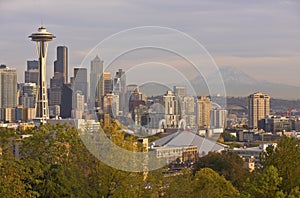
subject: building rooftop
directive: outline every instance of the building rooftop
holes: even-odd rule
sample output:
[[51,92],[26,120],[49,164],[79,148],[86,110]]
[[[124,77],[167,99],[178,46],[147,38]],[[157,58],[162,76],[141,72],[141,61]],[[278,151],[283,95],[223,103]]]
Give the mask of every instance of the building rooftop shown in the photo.
[[199,135],[192,131],[180,131],[175,133],[174,133],[150,143],[150,145],[152,145],[156,147],[174,147],[185,146],[189,146],[194,145],[192,146],[197,146],[199,154],[204,155],[202,154],[207,154],[212,151],[212,152],[216,151],[217,153],[223,150],[228,147],[215,141],[205,138]]

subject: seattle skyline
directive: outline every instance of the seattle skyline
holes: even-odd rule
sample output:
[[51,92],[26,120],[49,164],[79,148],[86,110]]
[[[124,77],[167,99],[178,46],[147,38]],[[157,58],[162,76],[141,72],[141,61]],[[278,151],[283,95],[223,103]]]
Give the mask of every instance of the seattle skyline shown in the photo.
[[[297,10],[300,4],[296,1],[279,1],[249,2],[227,1],[227,3],[204,1],[200,4],[193,0],[188,4],[179,1],[165,2],[117,2],[111,3],[94,1],[84,4],[75,1],[72,5],[66,6],[62,9],[57,1],[48,2],[44,1],[12,1],[0,3],[3,16],[0,20],[3,30],[0,35],[3,42],[0,47],[1,55],[1,63],[18,70],[18,82],[23,82],[26,60],[37,59],[32,46],[25,36],[31,33],[41,22],[36,20],[41,19],[50,31],[55,32],[58,37],[49,48],[47,64],[47,80],[52,76],[56,50],[56,46],[65,45],[69,48],[70,71],[79,66],[86,54],[97,44],[108,36],[121,30],[144,25],[154,25],[170,27],[184,32],[198,40],[211,54],[219,67],[231,66],[240,70],[257,79],[296,86],[300,86],[300,82],[297,77],[299,73],[297,67],[300,61],[300,33],[300,16]],[[36,4],[47,9],[45,13],[33,10]],[[135,20],[139,14],[143,14],[143,20]],[[79,17],[80,11],[87,16]],[[171,11],[167,10],[171,4]],[[68,1],[63,2],[68,5]]]

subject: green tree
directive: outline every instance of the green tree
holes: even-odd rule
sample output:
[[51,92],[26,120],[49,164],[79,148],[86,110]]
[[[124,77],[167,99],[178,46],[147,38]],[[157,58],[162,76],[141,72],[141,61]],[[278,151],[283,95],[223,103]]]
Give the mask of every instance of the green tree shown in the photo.
[[269,166],[261,173],[257,172],[254,176],[254,177],[250,179],[248,178],[245,183],[245,188],[244,195],[247,195],[251,197],[271,198],[276,197],[280,197],[285,196],[281,188],[282,181],[282,177],[279,176],[277,168],[273,166]]
[[189,170],[185,170],[182,172],[183,173],[176,176],[171,176],[167,177],[167,181],[168,187],[166,191],[167,196],[170,197],[194,197],[192,196],[193,188],[193,176]]
[[80,140],[76,129],[65,125],[46,125],[32,131],[33,135],[32,137],[26,138],[22,141],[21,150],[21,161],[27,172],[24,182],[30,185],[33,190],[39,192],[41,196],[61,197],[64,196],[79,196],[87,192],[87,185],[85,181],[87,164],[91,157]]
[[288,198],[299,198],[300,196],[300,188],[299,190],[300,187],[298,186],[296,187],[295,187],[292,189],[287,197]]
[[148,197],[159,197],[166,193],[165,192],[166,188],[169,186],[168,183],[162,173],[163,170],[161,169],[156,169],[158,170],[153,170],[144,174],[143,189],[143,196]]
[[240,188],[247,177],[248,177],[249,173],[245,168],[243,168],[244,161],[235,153],[231,151],[224,151],[220,153],[212,152],[211,152],[207,155],[199,159],[195,167],[195,171],[201,170],[203,168],[210,168],[217,172],[231,182],[232,182],[232,184],[238,188]]
[[277,168],[279,175],[283,179],[282,183],[282,187],[283,191],[289,193],[293,189],[298,186],[300,186],[300,165],[299,167],[300,161],[300,150],[299,141],[295,138],[291,138],[285,137],[280,140],[275,148],[271,146],[267,148],[266,152],[262,154],[261,159],[261,163],[265,169],[266,168],[273,165]]
[[95,160],[89,170],[88,175],[88,182],[91,188],[94,189],[93,193],[89,193],[90,196],[95,197],[137,197],[142,194],[141,192],[142,186],[139,184],[142,184],[143,178],[142,174],[138,173],[133,173],[117,170],[102,163],[97,160]]
[[230,134],[230,132],[226,131],[222,133],[221,136],[224,140],[224,142],[232,142],[236,141],[236,137]]
[[237,189],[228,181],[223,177],[221,176],[216,172],[209,168],[204,168],[197,172],[196,172],[193,184],[193,193],[194,197],[206,197],[204,198],[211,197],[238,197],[239,193]]
[[0,158],[0,197],[27,197],[34,196],[38,195],[38,193],[31,190],[30,186],[26,186],[29,184],[24,183],[23,180],[26,174],[26,173],[23,166],[22,165],[19,160],[10,155],[7,155],[3,156],[3,154]]

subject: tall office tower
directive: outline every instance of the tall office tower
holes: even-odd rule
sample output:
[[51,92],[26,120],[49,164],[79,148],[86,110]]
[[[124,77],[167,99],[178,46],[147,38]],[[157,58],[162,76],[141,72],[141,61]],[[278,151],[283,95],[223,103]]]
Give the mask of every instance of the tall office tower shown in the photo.
[[25,71],[25,83],[36,83],[34,84],[38,85],[39,73],[39,62],[36,60],[28,60],[27,63],[27,71]]
[[126,86],[126,78],[125,71],[124,71],[121,69],[119,69],[116,73],[116,74],[114,78],[113,85],[113,92],[118,95],[119,95],[119,111],[123,113],[125,109],[124,104],[125,106],[125,102]]
[[248,124],[250,129],[262,129],[263,127],[263,119],[270,114],[270,97],[269,95],[258,92],[255,93],[248,96]]
[[91,62],[90,79],[90,94],[89,92],[90,97],[90,101],[93,107],[95,106],[95,102],[101,102],[100,90],[98,89],[100,82],[101,76],[103,72],[103,60],[101,60],[97,55]]
[[20,104],[23,105],[24,108],[35,108],[36,96],[37,85],[34,83],[23,83],[21,84],[20,85]]
[[87,75],[87,69],[85,68],[74,68],[74,93],[78,92],[76,91],[81,91],[84,96],[84,100],[86,103],[87,99],[88,90]]
[[0,65],[0,108],[13,108],[17,107],[18,102],[17,101],[17,73],[16,69],[9,68],[5,65]]
[[201,129],[205,129],[210,128],[210,113],[212,108],[212,104],[209,98],[205,97],[206,96],[202,96],[198,98],[197,103],[197,119],[198,127]]
[[103,110],[104,114],[108,114],[112,117],[117,117],[119,113],[119,96],[112,93],[107,93],[103,98]]
[[123,114],[126,116],[129,112],[130,98],[132,93],[137,89],[138,89],[138,85],[130,84],[132,85],[127,85],[126,88],[125,99],[124,106],[124,110]]
[[102,100],[105,95],[109,93],[112,93],[112,86],[111,73],[109,72],[103,72],[100,79],[100,83],[98,85],[101,87],[98,87],[98,90],[100,90],[100,96],[99,96],[101,99]]
[[58,46],[57,49],[57,59],[54,63],[54,75],[50,80],[49,100],[49,105],[52,106],[57,105],[61,106],[62,85],[67,83],[68,73],[68,51],[67,47],[63,46]]
[[152,105],[151,104],[150,108],[147,108],[147,111],[143,114],[141,118],[142,124],[144,126],[148,128],[155,129],[159,129],[161,121],[162,120],[166,117],[165,116],[164,108],[160,103],[156,103]]
[[225,109],[216,108],[211,110],[211,128],[224,128],[222,129],[226,128],[227,119],[228,111]]
[[61,90],[64,83],[63,78],[63,73],[56,72],[52,78],[50,80],[49,100],[49,104],[50,106],[57,105],[61,105],[61,94],[62,90]]
[[65,118],[71,118],[71,114],[73,105],[72,106],[73,94],[73,89],[71,84],[64,84],[62,88],[61,104],[60,113],[60,117]]
[[[149,125],[151,121],[151,118],[150,118],[148,110],[149,110],[147,106],[141,105],[135,107],[133,112],[132,114],[132,118],[134,121],[135,125],[143,126]],[[148,126],[146,127],[150,128]]]
[[[184,110],[183,106],[181,106],[185,104],[184,103],[182,100],[183,100],[183,97],[187,96],[187,90],[186,86],[174,86],[173,88],[173,92],[179,102],[179,112],[181,116],[186,114],[185,113],[180,111]],[[184,119],[186,118],[180,117]],[[188,100],[184,101],[187,102],[187,101]]]
[[63,84],[66,84],[68,80],[68,48],[65,46],[58,46],[57,49],[57,59],[58,60],[54,61],[54,73],[60,73],[63,75],[61,76]]
[[0,119],[1,121],[10,122],[14,122],[16,121],[15,117],[16,119],[16,108],[1,108],[0,111]]
[[131,114],[134,110],[134,108],[140,105],[145,105],[147,100],[147,98],[145,94],[141,92],[140,92],[138,87],[137,86],[135,90],[134,88],[134,91],[130,94],[129,103],[129,112],[131,112]]
[[173,89],[175,95],[181,97],[183,97],[187,95],[187,87],[185,86],[174,86]]
[[166,128],[177,128],[179,123],[180,118],[178,101],[176,96],[171,92],[173,91],[167,91],[167,93],[163,96],[163,100],[164,104],[165,112]]
[[179,100],[180,102],[180,111],[181,119],[184,119],[186,121],[186,125],[191,127],[195,127],[196,125],[196,120],[195,105],[195,101],[193,96],[184,96]]
[[55,119],[59,118],[60,114],[60,106],[58,105],[52,105],[54,106],[49,106],[49,117],[52,118],[57,118]]
[[39,75],[37,96],[36,107],[36,119],[40,124],[44,124],[49,117],[48,101],[47,96],[46,74],[46,59],[48,47],[48,42],[53,40],[52,39],[56,37],[52,34],[46,31],[46,28],[42,27],[40,27],[37,33],[32,33],[29,37],[32,41],[36,42],[36,47],[39,58]]
[[82,118],[84,111],[84,96],[81,91],[77,90],[79,91],[74,92],[74,93],[72,101],[72,106],[73,104],[72,111],[72,118],[77,119],[82,119]]
[[139,89],[138,86],[139,85],[131,84],[129,85],[127,85],[126,88],[126,92],[131,93],[132,93],[137,89]]
[[27,60],[27,70],[32,70],[37,69],[38,71],[39,67],[39,62],[36,60]]

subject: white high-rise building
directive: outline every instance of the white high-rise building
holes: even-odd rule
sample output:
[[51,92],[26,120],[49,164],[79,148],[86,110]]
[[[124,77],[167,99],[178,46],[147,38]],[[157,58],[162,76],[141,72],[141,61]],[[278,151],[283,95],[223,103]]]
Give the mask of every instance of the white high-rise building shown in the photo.
[[211,128],[224,128],[222,129],[226,128],[226,126],[228,111],[226,109],[222,109],[216,108],[217,109],[212,109],[211,112]]
[[13,108],[17,107],[18,102],[17,101],[17,73],[16,69],[9,68],[5,65],[1,65],[0,68],[0,108]]
[[176,97],[172,92],[173,91],[167,91],[167,92],[163,97],[164,106],[165,110],[165,116],[166,128],[178,128],[180,116],[178,101]]
[[72,118],[77,119],[82,119],[82,118],[84,111],[84,98],[85,98],[81,91],[77,91],[73,94],[73,98],[72,105],[73,105],[72,110]]
[[186,121],[186,125],[190,127],[195,127],[196,125],[196,120],[195,105],[195,101],[193,96],[185,96],[180,98],[181,116],[181,118],[185,120]]

